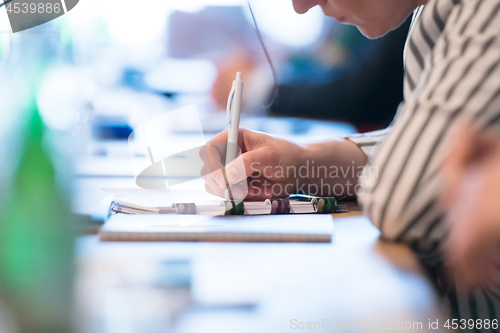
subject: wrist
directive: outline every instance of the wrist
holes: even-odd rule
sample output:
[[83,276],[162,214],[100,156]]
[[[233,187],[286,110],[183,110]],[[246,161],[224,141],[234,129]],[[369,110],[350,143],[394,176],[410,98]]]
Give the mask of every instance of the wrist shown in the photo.
[[301,146],[297,153],[297,163],[295,167],[297,171],[297,184],[300,186],[307,187],[314,183],[316,183],[318,175],[315,169],[325,164],[328,154],[329,156],[330,147],[326,147],[322,144],[312,144],[305,146]]
[[[297,168],[308,169],[307,177],[300,177],[300,183],[305,185],[314,184],[319,185],[327,183],[331,185],[348,181],[352,183],[356,183],[358,174],[361,168],[365,166],[367,162],[367,156],[355,143],[347,139],[341,139],[327,142],[308,145],[302,148],[296,161],[300,162]],[[307,175],[302,172],[301,176]]]

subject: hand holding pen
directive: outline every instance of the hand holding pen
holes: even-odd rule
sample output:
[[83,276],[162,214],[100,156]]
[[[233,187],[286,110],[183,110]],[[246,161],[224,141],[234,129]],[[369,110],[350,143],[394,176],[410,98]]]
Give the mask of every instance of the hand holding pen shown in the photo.
[[[278,139],[265,134],[240,128],[238,135],[237,157],[225,168],[226,181],[223,173],[228,136],[228,130],[223,131],[204,146],[200,153],[202,159],[204,163],[201,173],[205,181],[205,189],[210,193],[224,198],[228,182],[230,184],[232,197],[238,199],[243,198],[247,200],[257,200],[261,201],[273,197],[285,196],[296,192],[296,179],[283,176],[280,171],[302,160],[304,148],[285,140]],[[272,192],[273,186],[275,190],[280,188],[284,189],[281,194]]]
[[[318,177],[318,173],[300,176],[299,169],[307,169],[313,165],[316,169],[322,167],[328,170],[332,167],[341,169],[362,168],[366,163],[367,159],[365,154],[352,142],[346,139],[334,140],[327,142],[302,146],[261,133],[239,128],[239,116],[241,112],[241,97],[243,86],[240,73],[233,84],[228,102],[228,129],[219,134],[200,150],[200,156],[204,164],[200,173],[205,181],[205,189],[212,194],[222,197],[227,197],[229,187],[232,200],[263,200],[273,197],[284,197],[298,192],[303,193],[309,193],[309,187],[321,190],[319,196],[352,197],[354,192],[354,186],[357,182],[357,178],[350,173],[343,177],[330,177],[330,172],[326,175]],[[333,193],[333,188],[342,190]]]
[[[279,157],[289,152],[298,151],[300,147],[284,140],[278,140],[264,134],[253,132],[239,128],[242,105],[243,82],[241,72],[237,72],[230,91],[227,104],[227,118],[228,128],[217,136],[201,149],[200,156],[205,164],[202,169],[202,176],[206,182],[205,187],[208,192],[218,196],[225,197],[225,200],[262,200],[274,197],[271,189],[273,185],[287,186],[290,193],[294,193],[295,187],[292,183],[288,184],[289,179],[280,179],[276,177],[266,177],[270,164],[279,168]],[[255,173],[263,175],[252,179],[248,178]],[[297,158],[298,154],[293,154],[288,156]],[[281,196],[288,196],[284,190]],[[285,182],[282,184],[278,184],[280,180]],[[259,147],[260,143],[265,145]]]

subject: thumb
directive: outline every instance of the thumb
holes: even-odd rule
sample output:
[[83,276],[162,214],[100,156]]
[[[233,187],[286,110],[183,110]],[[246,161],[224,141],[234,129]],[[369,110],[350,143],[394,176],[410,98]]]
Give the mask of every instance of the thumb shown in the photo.
[[226,173],[228,182],[233,184],[242,181],[246,179],[256,171],[262,168],[262,166],[266,165],[268,153],[265,148],[258,148],[258,149],[251,151],[242,154],[227,166]]

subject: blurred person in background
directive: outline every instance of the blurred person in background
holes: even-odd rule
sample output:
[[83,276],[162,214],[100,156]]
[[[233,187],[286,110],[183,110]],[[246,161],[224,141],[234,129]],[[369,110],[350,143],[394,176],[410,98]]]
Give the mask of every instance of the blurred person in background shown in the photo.
[[[295,10],[302,14],[319,4],[325,14],[356,26],[368,38],[377,38],[397,28],[414,12],[413,19],[404,54],[405,63],[404,98],[391,125],[384,130],[349,136],[342,139],[302,146],[264,134],[242,129],[240,133],[239,144],[243,154],[225,168],[229,184],[245,181],[249,182],[247,199],[261,200],[275,195],[284,196],[293,192],[316,189],[316,196],[358,197],[365,213],[380,231],[382,240],[405,243],[412,249],[434,279],[449,317],[460,319],[460,329],[497,331],[500,308],[500,288],[498,278],[493,286],[480,285],[468,294],[462,283],[455,284],[446,277],[446,240],[450,227],[444,223],[446,212],[439,203],[443,188],[441,172],[449,147],[445,140],[452,126],[467,119],[482,131],[499,128],[500,122],[500,4],[494,0],[292,0]],[[317,172],[313,176],[301,177],[283,174],[283,170],[309,169],[312,162],[318,171],[320,166],[348,171],[344,174],[322,175]],[[207,191],[220,196],[224,195],[225,181],[214,172],[213,177],[205,177]],[[227,142],[227,130],[214,138],[211,142]],[[473,157],[482,150],[475,146]],[[286,190],[275,194],[273,187]],[[360,187],[353,186],[360,179]],[[489,220],[485,215],[482,224]],[[450,225],[457,222],[450,218]],[[236,167],[243,164],[245,169]],[[470,196],[479,195],[474,191]]]
[[[340,121],[352,123],[361,131],[384,128],[392,119],[402,96],[403,63],[401,56],[411,20],[407,20],[400,28],[377,40],[369,40],[354,27],[326,20],[318,41],[303,47],[292,47],[266,34],[266,29],[261,29],[267,46],[278,71],[279,94],[269,111],[264,107],[273,88],[269,82],[269,67],[257,39],[255,28],[245,15],[245,8],[234,6],[209,6],[198,12],[190,13],[177,11],[172,14],[169,25],[169,56],[181,58],[190,57],[209,59],[217,66],[217,75],[210,92],[218,111],[225,110],[235,71],[241,71],[245,76],[245,114],[269,114],[273,116],[299,117]],[[266,27],[269,11],[256,12],[256,19]]]
[[[168,32],[168,56],[175,58],[194,59],[206,59],[213,63],[217,71],[215,79],[210,89],[209,93],[214,102],[213,109],[217,111],[225,110],[229,91],[230,91],[235,72],[240,71],[246,76],[244,102],[247,113],[253,103],[259,99],[250,78],[254,74],[259,75],[262,65],[261,49],[256,38],[254,28],[245,16],[244,6],[208,6],[197,12],[174,11],[170,17]],[[277,45],[273,43],[271,47],[275,50]],[[250,101],[249,96],[253,96]]]
[[269,110],[270,115],[320,119],[348,122],[356,126],[359,132],[363,132],[385,128],[393,118],[397,108],[402,99],[404,70],[401,56],[411,20],[409,18],[401,27],[377,40],[370,40],[363,36],[355,27],[338,24],[329,31],[327,37],[318,48],[317,52],[310,56],[293,55],[288,61],[290,63],[280,77],[280,83],[277,97]]
[[441,199],[444,208],[448,211],[447,220],[450,230],[447,249],[449,261],[452,271],[456,276],[458,283],[462,283],[469,291],[481,285],[493,289],[499,278],[497,267],[499,263],[498,250],[500,243],[500,131],[483,132],[471,125],[463,123],[457,126],[450,136],[450,147],[447,159],[442,171],[444,188]]

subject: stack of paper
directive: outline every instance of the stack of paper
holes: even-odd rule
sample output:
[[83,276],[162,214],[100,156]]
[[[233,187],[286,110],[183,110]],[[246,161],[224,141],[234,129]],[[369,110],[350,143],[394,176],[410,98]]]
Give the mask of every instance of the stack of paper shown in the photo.
[[339,203],[333,198],[320,198],[301,196],[291,196],[287,198],[276,198],[263,201],[246,201],[240,204],[242,209],[228,210],[228,203],[221,199],[213,200],[202,200],[207,198],[194,195],[190,196],[186,195],[187,198],[192,198],[191,202],[181,203],[174,203],[170,197],[168,190],[119,189],[103,189],[108,193],[113,193],[112,209],[115,213],[134,214],[186,214],[215,216],[232,215],[258,215],[281,214],[300,214],[346,212],[347,210],[345,204]]

